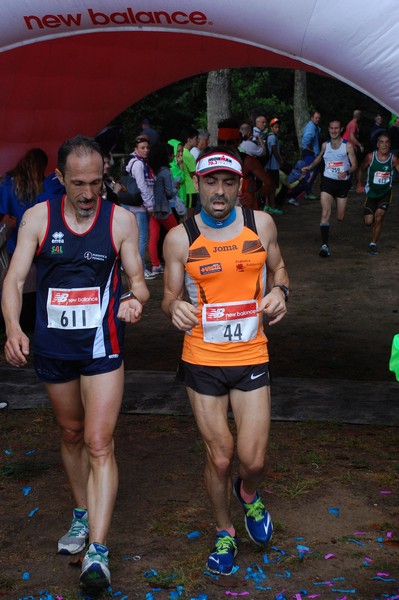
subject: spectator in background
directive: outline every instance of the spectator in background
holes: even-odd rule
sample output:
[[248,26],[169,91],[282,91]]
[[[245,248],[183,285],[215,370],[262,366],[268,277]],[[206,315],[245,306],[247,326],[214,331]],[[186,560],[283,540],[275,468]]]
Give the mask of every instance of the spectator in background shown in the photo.
[[255,125],[253,128],[252,137],[252,141],[255,141],[255,143],[258,143],[259,138],[265,139],[267,135],[267,121],[265,116],[261,115],[255,118]]
[[[129,156],[129,161],[126,167],[126,172],[133,177],[136,181],[141,197],[136,205],[128,205],[123,203],[123,198],[120,204],[126,209],[133,213],[137,222],[139,234],[139,250],[142,261],[145,279],[152,279],[156,277],[156,274],[146,268],[146,250],[148,241],[149,227],[149,218],[153,211],[154,201],[154,190],[155,176],[153,171],[149,165],[147,160],[150,149],[150,142],[148,137],[144,135],[139,135],[134,142],[134,152]],[[114,190],[117,194],[123,191],[122,185],[118,183],[114,186]]]
[[343,140],[351,143],[355,151],[358,166],[361,162],[362,157],[364,150],[364,145],[361,143],[360,138],[359,123],[361,119],[362,115],[361,110],[357,109],[353,111],[353,117],[351,121],[349,121],[342,136]]
[[159,142],[159,134],[155,130],[151,128],[151,124],[149,119],[148,118],[144,118],[141,123],[141,132],[147,136],[148,136],[149,139],[152,146]]
[[[43,191],[43,186],[48,159],[47,155],[41,148],[32,148],[26,152],[13,169],[6,173],[0,187],[0,213],[16,218],[16,225],[7,242],[7,249],[10,259],[15,251],[18,231],[24,214],[26,210],[37,203],[37,198]],[[33,331],[36,312],[36,292],[35,277],[36,271],[33,263],[24,284],[23,303],[21,314],[21,325],[29,331]]]
[[399,156],[399,117],[396,117],[391,126],[389,127],[388,132],[390,138],[391,146],[391,151],[395,156]]
[[258,157],[259,146],[254,142],[250,140],[243,140],[238,147],[243,164],[243,178],[241,191],[239,197],[241,205],[247,208],[256,209],[262,209],[269,204],[269,195],[273,193],[275,189],[275,184],[271,176],[264,169]]
[[377,112],[374,118],[374,123],[370,130],[370,140],[371,150],[377,150],[377,139],[380,133],[386,132],[386,127],[384,121],[383,115]]
[[183,159],[183,144],[179,141],[175,139],[171,139],[167,142],[173,149],[173,158],[170,163],[170,167],[173,180],[174,184],[177,189],[177,193],[179,198],[184,204],[187,208],[187,198],[185,178]]
[[118,197],[114,190],[116,183],[112,176],[110,172],[112,158],[110,152],[105,152],[103,155],[104,164],[103,177],[103,187],[101,191],[101,196],[105,199],[111,202],[116,204],[120,204]]
[[203,150],[208,147],[209,143],[210,135],[209,131],[205,129],[201,129],[198,131],[197,142],[197,146],[192,147],[190,151],[193,156],[197,160],[202,150]]
[[[279,174],[280,166],[284,163],[280,153],[280,144],[278,139],[278,135],[280,130],[280,120],[276,117],[270,120],[270,133],[267,138],[267,148],[269,157],[265,165],[266,170],[274,181],[275,188],[279,188]],[[264,210],[272,214],[282,214],[282,209],[276,206],[275,192],[274,191],[270,193],[269,197],[270,205],[265,205]]]
[[188,215],[189,216],[193,215],[196,211],[198,200],[198,195],[193,180],[193,176],[195,173],[196,165],[196,161],[194,157],[191,153],[191,149],[197,146],[198,140],[198,133],[195,128],[189,127],[190,128],[183,129],[180,136],[183,144],[183,168],[185,176],[186,192],[186,203]]
[[[315,111],[311,114],[310,119],[304,128],[301,140],[301,154],[302,160],[309,156],[313,159],[320,153],[321,141],[321,129],[319,125],[321,115],[319,111]],[[317,173],[317,168],[313,174],[312,178],[309,177],[309,182],[306,189],[306,198],[309,200],[315,200],[318,198],[312,192],[312,186]]]
[[265,157],[266,153],[266,149],[265,142],[261,133],[255,136],[254,135],[251,127],[248,123],[243,123],[239,128],[243,143],[247,141],[251,142],[252,146],[248,146],[251,150],[250,155],[259,158]]
[[172,211],[171,200],[176,196],[177,192],[169,166],[170,159],[169,155],[168,144],[156,144],[150,151],[148,158],[148,162],[155,175],[154,194],[154,203],[153,212],[150,217],[149,230],[149,251],[153,273],[163,273],[163,268],[158,251],[158,243],[160,236],[161,227],[167,231],[176,226],[178,223]]

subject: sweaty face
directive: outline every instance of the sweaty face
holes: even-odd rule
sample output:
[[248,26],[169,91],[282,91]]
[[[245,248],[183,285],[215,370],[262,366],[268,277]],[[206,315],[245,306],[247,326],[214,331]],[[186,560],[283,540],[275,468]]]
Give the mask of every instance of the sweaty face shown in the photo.
[[67,158],[64,176],[56,169],[56,173],[61,183],[65,186],[67,197],[67,201],[78,217],[85,218],[91,217],[94,214],[97,207],[98,197],[102,186],[103,176],[103,160],[101,155],[96,152],[84,154],[71,153]]
[[239,176],[227,171],[216,171],[216,172],[200,177],[195,178],[196,187],[200,195],[201,204],[205,212],[210,216],[216,219],[221,220],[226,219],[236,204],[237,200],[237,196],[241,185],[241,181]]
[[389,152],[390,148],[390,142],[389,137],[385,136],[382,136],[378,138],[377,143],[377,147],[382,153],[386,153]]

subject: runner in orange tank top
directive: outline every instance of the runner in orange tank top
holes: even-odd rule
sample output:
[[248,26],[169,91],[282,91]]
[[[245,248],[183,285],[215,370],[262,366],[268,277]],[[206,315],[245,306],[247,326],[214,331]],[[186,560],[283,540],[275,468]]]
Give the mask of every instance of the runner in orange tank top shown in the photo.
[[[177,377],[185,383],[195,418],[206,447],[205,485],[210,499],[216,523],[216,544],[208,559],[208,570],[225,576],[232,573],[237,552],[237,541],[230,513],[230,500],[233,492],[244,509],[244,520],[249,537],[257,544],[264,545],[270,540],[273,530],[272,521],[256,490],[265,476],[267,446],[270,423],[270,392],[267,341],[263,328],[263,317],[273,326],[287,313],[288,277],[278,244],[274,220],[266,213],[237,207],[242,175],[242,165],[238,154],[230,148],[217,147],[205,150],[198,160],[195,181],[201,200],[201,213],[169,231],[164,244],[165,264],[163,310],[177,328],[185,332],[184,347]],[[232,485],[232,466],[234,451],[234,441],[228,422],[229,405],[232,409],[237,428],[238,477]]]

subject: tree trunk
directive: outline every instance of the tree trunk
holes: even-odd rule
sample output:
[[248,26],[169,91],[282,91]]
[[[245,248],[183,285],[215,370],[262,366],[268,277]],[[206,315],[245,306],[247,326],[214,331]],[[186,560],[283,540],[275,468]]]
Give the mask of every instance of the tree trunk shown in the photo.
[[302,133],[305,126],[309,119],[309,107],[307,97],[306,71],[300,70],[295,70],[294,85],[294,120],[299,149],[301,146]]
[[219,121],[230,117],[230,90],[229,83],[230,69],[221,69],[223,70],[209,71],[207,79],[207,126],[210,133],[210,144],[217,144],[217,125]]

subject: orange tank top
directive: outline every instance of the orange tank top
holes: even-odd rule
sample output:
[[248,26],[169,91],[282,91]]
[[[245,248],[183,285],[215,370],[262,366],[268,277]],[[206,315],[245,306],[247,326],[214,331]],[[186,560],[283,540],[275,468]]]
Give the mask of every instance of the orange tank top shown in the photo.
[[188,363],[210,366],[234,366],[258,364],[268,361],[267,339],[263,329],[263,316],[256,312],[259,303],[266,293],[266,262],[267,254],[257,234],[253,211],[242,208],[244,225],[240,234],[234,238],[220,242],[207,239],[201,234],[194,217],[184,223],[190,242],[188,259],[185,268],[185,286],[191,302],[200,312],[198,316],[200,323],[184,336],[182,359]]

